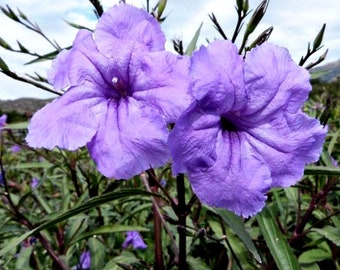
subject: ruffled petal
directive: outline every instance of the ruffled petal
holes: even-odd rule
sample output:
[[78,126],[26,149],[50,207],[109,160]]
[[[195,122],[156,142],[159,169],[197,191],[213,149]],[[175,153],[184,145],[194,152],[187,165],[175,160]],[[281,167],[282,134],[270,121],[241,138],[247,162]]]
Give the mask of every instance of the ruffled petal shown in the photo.
[[108,56],[114,56],[118,54],[121,47],[130,42],[137,42],[143,44],[144,48],[144,51],[157,51],[164,50],[165,40],[165,36],[160,27],[159,23],[149,14],[145,10],[137,8],[127,4],[120,4],[108,9],[99,20],[96,28],[94,34],[97,46],[101,52]]
[[167,123],[174,123],[185,109],[189,107],[192,98],[189,93],[191,81],[189,77],[188,72],[190,62],[188,57],[176,56],[168,52],[163,51],[151,53],[137,59],[130,68],[130,70],[134,75],[132,87],[133,97],[158,110],[165,119]]
[[220,132],[216,140],[210,143],[215,144],[216,152],[216,159],[214,165],[204,170],[189,171],[189,178],[194,192],[202,202],[211,206],[224,208],[244,217],[247,217],[255,214],[261,210],[265,204],[266,196],[266,192],[271,188],[271,178],[270,173],[265,163],[260,159],[247,142],[243,133],[229,132]]
[[35,113],[28,127],[28,134],[26,138],[27,143],[33,147],[43,147],[49,149],[56,147],[64,148],[70,150],[74,150],[85,145],[90,141],[95,134],[98,127],[98,120],[105,115],[106,107],[102,105],[105,100],[90,89],[84,88],[72,88],[62,96],[58,98]]
[[327,127],[321,126],[318,120],[309,117],[301,112],[294,115],[278,115],[270,122],[251,129],[247,130],[248,135],[247,139],[257,153],[263,158],[270,170],[273,180],[273,186],[287,187],[294,184],[302,178],[305,165],[309,163],[317,161],[321,153],[327,131]]
[[97,49],[90,31],[84,30],[80,30],[77,35],[73,43],[73,48],[68,51],[63,51],[54,61],[52,65],[53,67],[52,71],[50,71],[49,76],[50,81],[56,89],[60,89],[68,87],[83,85],[87,85],[108,97],[112,97],[114,94],[112,83],[111,81],[114,76],[117,65],[100,53]]
[[132,98],[127,99],[123,99],[118,103],[107,101],[108,110],[105,118],[103,117],[96,135],[88,145],[89,150],[92,157],[95,161],[100,172],[107,177],[113,177],[117,179],[127,179],[132,177],[151,167],[158,167],[164,165],[169,159],[167,143],[168,132],[164,121],[156,112],[137,101]]
[[[238,53],[237,48],[234,44],[228,41],[214,41],[207,47],[201,46],[199,50],[193,53],[191,60],[192,62],[190,69],[190,73],[194,80],[193,95],[196,99],[201,100],[201,106],[204,106],[205,110],[217,110],[221,113],[233,110],[237,110],[243,107],[245,100],[245,93],[243,71],[243,59]],[[205,95],[206,97],[203,102],[202,99]]]
[[189,171],[204,170],[212,166],[217,158],[214,141],[216,141],[217,136],[220,129],[219,125],[220,117],[212,114],[207,114],[197,107],[194,102],[191,107],[179,118],[169,136],[168,142],[173,162],[172,165],[173,174],[184,173],[191,172]]
[[47,78],[49,82],[53,85],[56,90],[64,90],[68,87],[72,85],[71,84],[68,74],[69,54],[72,52],[69,50],[62,50],[58,55],[52,62],[52,68],[47,71]]
[[303,68],[297,65],[291,58],[287,49],[279,47],[269,43],[265,43],[253,49],[246,57],[244,73],[248,99],[246,107],[242,110],[241,114],[246,118],[248,122],[256,122],[267,121],[275,114],[281,112],[296,113],[301,107],[306,100],[311,89],[311,85],[309,81],[309,73]]

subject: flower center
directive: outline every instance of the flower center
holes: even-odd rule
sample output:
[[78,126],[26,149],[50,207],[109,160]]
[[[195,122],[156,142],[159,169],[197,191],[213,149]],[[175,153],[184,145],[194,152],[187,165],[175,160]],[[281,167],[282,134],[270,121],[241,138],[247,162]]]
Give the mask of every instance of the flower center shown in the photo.
[[115,76],[114,76],[111,81],[114,88],[118,93],[120,97],[127,97],[129,95],[127,89],[124,84],[123,79],[122,81],[119,77]]
[[235,132],[239,130],[237,126],[235,124],[225,117],[221,116],[220,121],[221,127],[223,132],[224,131]]

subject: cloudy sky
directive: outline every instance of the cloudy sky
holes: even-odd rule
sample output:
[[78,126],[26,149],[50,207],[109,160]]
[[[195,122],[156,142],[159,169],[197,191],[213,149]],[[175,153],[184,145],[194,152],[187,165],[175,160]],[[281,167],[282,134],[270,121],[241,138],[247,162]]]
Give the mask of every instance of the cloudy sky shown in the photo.
[[[271,0],[266,14],[256,33],[250,39],[255,39],[256,35],[270,26],[275,26],[271,37],[271,41],[290,50],[293,59],[297,62],[305,53],[308,41],[312,43],[315,36],[321,28],[323,23],[327,24],[324,41],[325,47],[321,52],[328,47],[329,53],[325,63],[340,59],[340,0],[287,0],[283,1]],[[213,12],[218,19],[225,32],[231,36],[237,19],[234,0],[169,0],[165,13],[169,18],[161,25],[168,39],[167,49],[172,50],[171,40],[175,38],[182,38],[186,47],[202,21],[203,27],[198,45],[206,44],[206,39],[221,38],[213,27],[207,15]],[[92,28],[96,25],[96,19],[90,2],[85,0],[0,0],[0,6],[8,5],[14,10],[18,8],[29,17],[31,21],[36,22],[50,39],[55,40],[63,47],[69,46],[76,35],[76,30],[66,24],[65,20]],[[0,36],[16,49],[16,40],[18,40],[32,52],[47,53],[54,49],[40,36],[29,31],[22,26],[12,21],[0,13]],[[23,97],[49,98],[55,96],[34,87],[13,80],[0,73],[0,99],[13,99]],[[44,62],[39,64],[23,65],[33,58],[9,52],[0,47],[0,56],[5,60],[9,67],[20,75],[38,73],[45,77],[51,62]],[[101,0],[105,10],[119,1],[117,0]],[[142,7],[147,2],[144,0],[126,0],[127,3]],[[261,0],[249,0],[251,10],[255,9]],[[158,0],[150,0],[152,7]]]

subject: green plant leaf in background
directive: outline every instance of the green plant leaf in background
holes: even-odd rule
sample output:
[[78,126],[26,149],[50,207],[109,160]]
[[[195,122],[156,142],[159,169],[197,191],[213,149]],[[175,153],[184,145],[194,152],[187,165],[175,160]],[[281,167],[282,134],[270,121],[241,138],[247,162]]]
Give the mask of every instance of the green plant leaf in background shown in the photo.
[[277,266],[280,270],[299,270],[300,268],[297,260],[290,247],[287,242],[286,238],[282,234],[279,229],[277,224],[270,211],[266,206],[256,217],[260,227],[263,236],[272,256],[273,256]]
[[252,254],[256,260],[260,263],[262,262],[261,258],[249,234],[245,229],[244,224],[244,222],[242,218],[231,212],[224,209],[218,208],[214,208],[214,212],[217,213],[239,238],[240,238],[247,248]]
[[91,269],[103,269],[105,265],[106,260],[105,259],[106,253],[105,246],[96,238],[94,237],[89,239],[89,246],[91,257]]
[[317,166],[306,166],[304,173],[304,175],[332,175],[339,176],[340,174],[340,169],[339,167],[335,167]]
[[310,229],[313,231],[318,233],[326,238],[332,242],[339,247],[340,247],[340,228],[338,227],[326,226],[321,229],[316,228]]
[[64,221],[74,216],[91,209],[106,203],[126,197],[137,196],[137,195],[144,196],[159,196],[159,195],[145,191],[137,189],[125,189],[127,190],[122,190],[118,192],[114,192],[108,193],[95,197],[80,205],[74,208],[62,213],[58,214],[51,219],[45,222],[36,228],[24,234],[17,238],[14,238],[7,246],[0,250],[0,257],[6,253],[12,249],[25,239],[30,236],[40,231],[48,228],[62,221]]

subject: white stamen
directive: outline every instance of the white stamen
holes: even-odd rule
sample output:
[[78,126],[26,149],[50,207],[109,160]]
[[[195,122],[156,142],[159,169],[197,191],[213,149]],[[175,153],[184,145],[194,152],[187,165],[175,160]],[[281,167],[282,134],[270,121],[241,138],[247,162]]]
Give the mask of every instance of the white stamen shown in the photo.
[[118,77],[113,77],[112,80],[113,85],[114,84],[118,83]]

